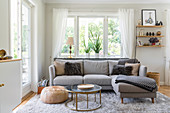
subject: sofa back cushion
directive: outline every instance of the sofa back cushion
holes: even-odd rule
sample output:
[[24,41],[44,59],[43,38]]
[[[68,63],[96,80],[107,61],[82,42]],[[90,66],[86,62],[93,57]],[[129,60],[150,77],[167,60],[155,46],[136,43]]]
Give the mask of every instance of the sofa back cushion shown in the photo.
[[118,60],[108,60],[109,66],[109,75],[112,75],[112,71],[115,64],[116,66],[118,64]]
[[83,60],[67,60],[57,59],[54,61],[64,62],[64,63],[68,62],[73,63],[80,63],[81,71],[81,75],[85,74],[84,73],[83,66]]
[[108,62],[106,61],[98,61],[84,60],[84,74],[103,74],[108,75],[109,68],[108,67]]

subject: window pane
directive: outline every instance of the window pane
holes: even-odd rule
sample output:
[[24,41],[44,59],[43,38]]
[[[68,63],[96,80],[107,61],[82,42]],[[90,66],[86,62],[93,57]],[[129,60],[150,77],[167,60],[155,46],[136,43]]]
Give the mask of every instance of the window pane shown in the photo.
[[18,4],[18,0],[11,0],[11,4],[10,8],[11,6],[10,10],[11,12],[10,14],[12,18],[10,19],[10,23],[11,33],[10,31],[11,39],[11,55],[15,58],[21,58],[21,51],[20,53],[21,49],[21,43],[20,32],[20,28],[19,30],[20,26],[20,18],[19,20],[20,16],[20,11],[19,13],[20,9],[20,4]]
[[[79,17],[79,55],[85,55],[85,48],[90,47],[96,47],[95,44],[97,41],[97,39],[99,39],[98,44],[101,45],[101,49],[99,53],[101,55],[103,55],[103,24],[104,18],[92,18],[88,17],[90,18],[85,18],[81,17],[80,19]],[[93,55],[95,54],[94,50],[91,50],[90,54]]]
[[31,15],[30,17],[31,10],[28,6],[23,4],[22,7],[22,42],[21,40],[22,44],[22,62],[23,60],[22,65],[22,71],[23,85],[30,83],[31,79],[31,31],[30,33],[31,23],[30,25],[31,21]]
[[119,26],[119,22],[118,18],[108,18],[108,55],[115,55],[113,56],[117,57],[115,56],[120,57],[121,53],[121,44],[120,35]]
[[[67,25],[65,38],[62,48],[61,55],[69,55],[69,50],[70,52],[69,45],[66,44],[68,37],[74,37],[74,18],[67,18]],[[74,46],[72,46],[72,53],[74,53]]]

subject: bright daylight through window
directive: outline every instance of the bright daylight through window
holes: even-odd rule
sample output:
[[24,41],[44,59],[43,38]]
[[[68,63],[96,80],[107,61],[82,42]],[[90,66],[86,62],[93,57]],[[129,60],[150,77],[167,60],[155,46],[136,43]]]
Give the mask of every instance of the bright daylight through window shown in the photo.
[[[86,52],[90,51],[90,54],[93,58],[96,52],[97,54],[98,52],[101,57],[120,57],[121,55],[121,44],[119,26],[119,21],[118,17],[110,17],[106,16],[104,17],[76,17],[68,17],[67,22],[67,26],[65,38],[61,53],[61,57],[64,56],[69,55],[69,45],[66,45],[67,38],[70,37],[74,37],[74,42],[78,42],[72,47],[72,53],[74,53],[74,56],[79,57],[84,57]],[[95,48],[99,47],[98,48],[98,49]],[[107,21],[104,20],[106,19]]]

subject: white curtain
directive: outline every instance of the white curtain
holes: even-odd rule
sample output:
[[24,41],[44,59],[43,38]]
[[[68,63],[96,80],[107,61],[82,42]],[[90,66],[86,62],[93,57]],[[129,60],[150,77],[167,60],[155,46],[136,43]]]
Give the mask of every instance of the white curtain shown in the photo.
[[134,26],[134,9],[119,9],[119,20],[120,28],[121,36],[122,52],[122,57],[129,58],[134,58],[135,52],[135,38],[134,29],[135,31]]
[[170,85],[170,9],[168,9],[166,13],[166,43],[165,54],[166,58],[165,69],[165,85]]
[[65,34],[67,22],[68,10],[69,9],[53,9],[53,23],[52,27],[53,25],[52,30],[52,58],[58,57],[59,54],[62,48],[63,42],[65,38]]

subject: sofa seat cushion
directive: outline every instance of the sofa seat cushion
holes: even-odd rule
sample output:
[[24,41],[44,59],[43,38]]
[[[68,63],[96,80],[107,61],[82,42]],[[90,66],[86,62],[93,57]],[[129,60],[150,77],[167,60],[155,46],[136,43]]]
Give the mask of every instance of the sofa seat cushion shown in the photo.
[[108,62],[106,61],[94,61],[96,60],[92,61],[88,60],[84,60],[84,74],[101,74],[108,75],[109,69]]
[[79,75],[74,75],[68,76],[70,75],[66,76],[68,75],[64,76],[66,75],[62,76],[56,76],[58,77],[54,78],[53,83],[55,85],[68,85],[81,84],[83,83],[83,76]]
[[91,84],[104,85],[111,85],[111,77],[106,75],[94,74],[88,74],[84,76],[84,83],[87,84]]
[[109,66],[109,74],[111,75],[112,74],[113,66],[118,64],[118,60],[108,60]]

